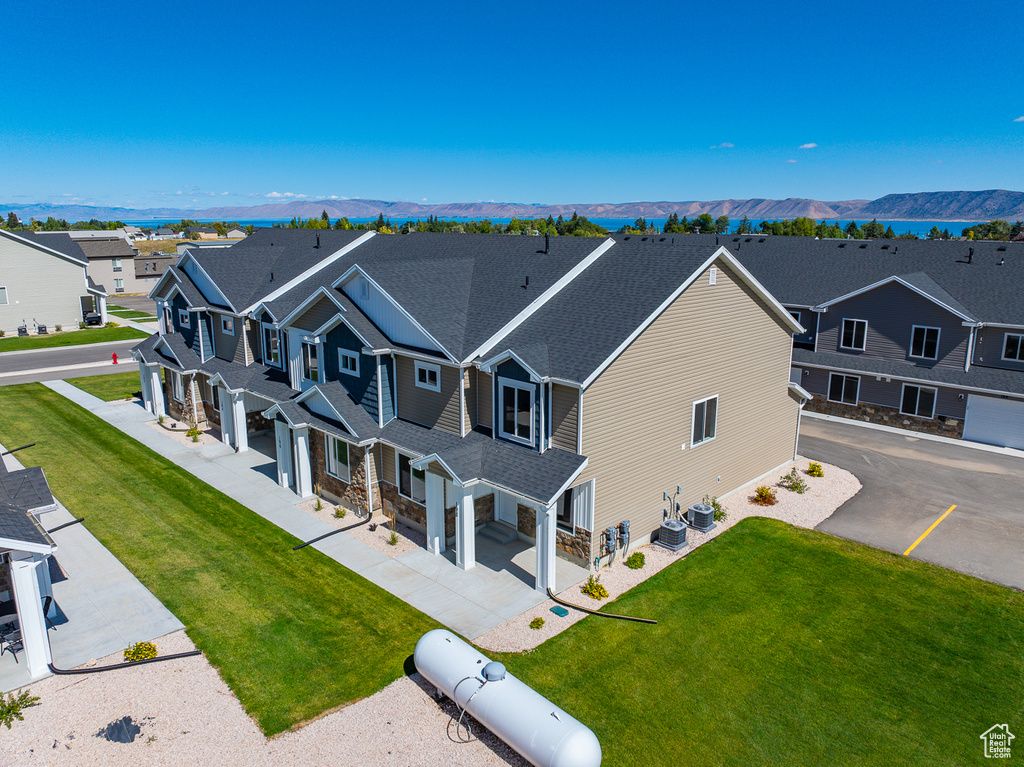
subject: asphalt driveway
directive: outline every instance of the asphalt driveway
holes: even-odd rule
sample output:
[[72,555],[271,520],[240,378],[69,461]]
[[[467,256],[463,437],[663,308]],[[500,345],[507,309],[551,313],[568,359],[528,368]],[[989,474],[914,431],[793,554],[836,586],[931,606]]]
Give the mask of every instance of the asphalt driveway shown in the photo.
[[892,433],[844,423],[803,418],[798,452],[809,458],[837,465],[857,475],[864,488],[816,528],[828,533],[902,554],[955,503],[956,508],[915,547],[910,556],[1015,588],[1024,589],[1024,458],[920,438],[909,433]]

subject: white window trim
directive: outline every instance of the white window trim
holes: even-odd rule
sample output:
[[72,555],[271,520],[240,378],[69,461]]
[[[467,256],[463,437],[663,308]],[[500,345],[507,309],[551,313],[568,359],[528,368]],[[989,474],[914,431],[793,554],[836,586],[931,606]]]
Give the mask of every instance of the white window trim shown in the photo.
[[[358,378],[360,375],[360,357],[359,353],[343,349],[338,349],[338,364],[340,373],[353,376]],[[354,360],[355,364],[354,371],[345,367],[343,363],[346,358]]]
[[172,371],[172,398],[176,401],[183,404],[184,402],[184,389],[182,377],[180,373],[176,371]]
[[210,397],[209,404],[213,411],[219,413],[219,406],[218,402],[219,398],[219,387],[213,385],[208,378],[205,383],[205,387]]
[[[866,347],[867,334],[868,324],[866,320],[851,318],[843,318],[840,328],[839,343],[839,348],[842,349],[858,351],[865,351]],[[860,347],[852,346],[846,346],[843,344],[843,340],[845,333],[845,326],[847,322],[858,323],[864,323],[864,345]],[[854,337],[856,334],[854,331]]]
[[802,324],[801,317],[802,319],[802,311],[798,309],[797,310],[791,309],[787,309],[788,313],[793,317],[796,322]]
[[[498,412],[497,416],[498,432],[502,438],[533,447],[535,439],[535,422],[536,392],[533,384],[498,376]],[[527,439],[505,432],[504,427],[503,388],[506,386],[528,391],[530,395],[530,437]]]
[[185,309],[178,309],[178,324],[184,328],[191,329],[190,317],[190,313]]
[[[939,352],[939,347],[941,339],[941,328],[933,326],[925,326],[913,325],[912,329],[910,345],[908,356],[916,359],[937,360]],[[935,356],[930,357],[923,354],[919,355],[913,355],[914,335],[918,329],[925,330],[936,330],[937,334],[935,347],[936,351]],[[925,344],[926,337],[922,343],[922,352],[923,352]]]
[[[234,318],[223,315],[221,317],[221,334],[233,336],[235,335],[234,324]],[[227,323],[230,323],[230,329],[227,324]]]
[[[350,446],[345,442],[329,434],[325,434],[326,468],[328,475],[347,483],[351,483],[351,455]],[[334,449],[333,442],[337,442],[345,445],[348,464],[344,466],[345,472],[344,476],[331,470],[331,465],[334,458]]]
[[[261,328],[262,338],[261,342],[263,349],[263,364],[282,370],[284,369],[283,340],[281,330],[268,323],[261,323]],[[278,362],[269,361],[269,355],[267,347],[267,331],[270,330],[276,332],[278,343]]]
[[[713,441],[717,438],[717,431],[718,401],[719,395],[715,394],[693,402],[691,409],[691,416],[690,429],[688,437],[691,449],[695,448]],[[693,433],[695,422],[696,407],[700,404],[708,402],[712,400],[716,400],[714,428],[715,435],[709,438],[705,436],[700,442],[693,442]]]
[[[1004,333],[1001,354],[1001,361],[1018,362],[1024,362],[1024,334],[1010,333]],[[1018,354],[1023,355],[1018,357],[1006,357],[1007,341],[1011,336],[1018,338]]]
[[[440,365],[428,363],[416,360],[414,362],[414,382],[417,387],[437,392],[441,392],[441,369]],[[427,383],[421,382],[419,377],[420,369],[436,373],[437,383],[435,387]]]
[[0,285],[0,294],[3,298],[3,301],[0,301],[0,305],[9,305],[9,293],[7,285]]
[[[426,471],[422,469],[424,476],[424,496],[423,500],[418,500],[411,495],[407,495],[401,491],[401,485],[400,457],[404,455],[411,461],[415,460],[412,454],[403,452],[395,447],[395,487],[400,496],[421,505],[426,505],[426,479],[425,477]],[[412,472],[415,471],[410,465],[410,494],[412,491],[412,485],[414,476]]]
[[[303,341],[301,345],[299,364],[300,369],[299,372],[302,380],[314,383],[323,383],[324,376],[320,348],[320,344]],[[303,352],[307,346],[311,347],[315,350],[317,363],[316,369],[318,378],[316,379],[306,377],[306,367]]]
[[[913,384],[903,383],[901,388],[900,403],[899,410],[900,414],[927,420],[933,420],[935,416],[935,411],[937,406],[938,394],[936,387],[930,387],[917,384]],[[920,397],[920,390],[929,390],[933,392],[933,404],[931,414],[927,416],[920,415],[916,413],[908,413],[903,410],[903,405],[905,390],[908,386],[918,388]]]
[[119,272],[123,270],[122,262],[121,258],[117,257],[112,259],[112,272]]
[[123,278],[115,278],[114,281],[115,288],[115,292],[124,292],[124,282]]
[[[861,383],[861,377],[842,373],[829,372],[829,378],[828,389],[826,393],[827,401],[843,404],[855,406],[860,402],[859,395],[859,391]],[[831,398],[832,382],[833,376],[839,376],[843,378],[855,378],[857,381],[857,387],[855,401],[852,403],[845,402],[843,399],[835,400]],[[845,389],[845,381],[844,383],[844,391]]]

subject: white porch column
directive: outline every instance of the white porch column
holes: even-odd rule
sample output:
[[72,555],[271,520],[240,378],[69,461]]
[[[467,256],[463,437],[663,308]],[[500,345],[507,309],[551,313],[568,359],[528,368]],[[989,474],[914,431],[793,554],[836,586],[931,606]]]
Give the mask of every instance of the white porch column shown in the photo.
[[549,588],[556,591],[556,521],[557,507],[553,505],[545,508],[536,510],[536,547],[535,589],[543,593]]
[[11,563],[12,587],[17,608],[27,668],[33,679],[46,675],[51,658],[42,607],[36,568],[42,563],[27,561],[15,561]]
[[230,395],[224,387],[218,386],[217,388],[218,404],[221,417],[221,429],[222,441],[224,445],[232,446],[233,434],[233,417],[232,404]]
[[309,427],[293,428],[295,459],[295,490],[299,496],[305,498],[313,495],[311,472],[309,436]]
[[151,365],[145,375],[149,376],[149,385],[152,397],[152,406],[151,411],[155,416],[167,415],[166,411],[162,377],[160,365]]
[[455,489],[456,511],[456,565],[463,570],[468,570],[475,567],[475,539],[476,535],[474,502],[472,489],[456,484]]
[[231,402],[232,420],[234,439],[234,445],[236,452],[244,452],[248,450],[247,433],[247,426],[243,392],[231,393]]
[[443,553],[446,549],[446,541],[444,519],[444,491],[445,479],[439,475],[426,470],[425,474],[426,490],[426,505],[427,549],[429,553],[437,555]]
[[109,320],[106,297],[101,295],[97,297],[99,305],[99,312],[101,316],[101,323],[105,326]]
[[147,411],[154,412],[153,404],[152,383],[146,364],[140,360],[138,364],[139,365],[140,385],[144,406]]
[[278,484],[285,489],[293,485],[293,480],[292,439],[289,426],[279,420],[275,420],[275,432],[277,451],[277,462]]

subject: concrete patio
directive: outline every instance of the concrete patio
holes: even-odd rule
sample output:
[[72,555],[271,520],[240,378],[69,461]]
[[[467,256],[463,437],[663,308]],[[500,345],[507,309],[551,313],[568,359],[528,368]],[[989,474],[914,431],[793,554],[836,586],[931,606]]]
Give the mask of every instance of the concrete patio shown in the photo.
[[[542,602],[546,597],[533,588],[534,549],[521,541],[499,546],[477,535],[477,566],[467,571],[452,563],[453,552],[438,557],[420,549],[391,558],[340,531],[312,546],[470,640]],[[249,450],[238,454],[222,443],[194,448],[183,445],[146,423],[155,417],[137,403],[106,403],[61,380],[44,384],[83,407],[192,474],[304,542],[332,532],[336,529],[298,508],[298,496],[277,484],[275,442],[269,435],[249,439]],[[556,564],[557,591],[586,579],[588,571],[558,557]]]

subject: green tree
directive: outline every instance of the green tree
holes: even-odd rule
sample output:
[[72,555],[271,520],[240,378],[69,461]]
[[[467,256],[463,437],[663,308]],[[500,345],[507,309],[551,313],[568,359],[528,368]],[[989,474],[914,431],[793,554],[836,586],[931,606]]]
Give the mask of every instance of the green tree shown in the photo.
[[714,226],[714,230],[716,234],[720,234],[728,232],[730,223],[729,219],[725,214],[715,219]]
[[936,224],[929,232],[926,239],[932,240],[936,240],[943,239],[942,233],[938,228]]
[[878,223],[876,218],[862,227],[862,236],[866,239],[876,239],[884,237],[885,233],[885,229],[882,224]]
[[861,229],[857,225],[855,221],[851,221],[844,230],[844,234],[848,237],[855,239],[862,239],[862,234]]
[[737,234],[752,234],[754,230],[752,224],[747,216],[743,216],[743,217],[735,232]]
[[13,212],[9,212],[7,218],[7,228],[12,230],[20,228],[21,223],[17,215]]
[[701,214],[693,221],[693,229],[699,233],[709,233],[715,230],[715,223],[711,215],[707,213]]

